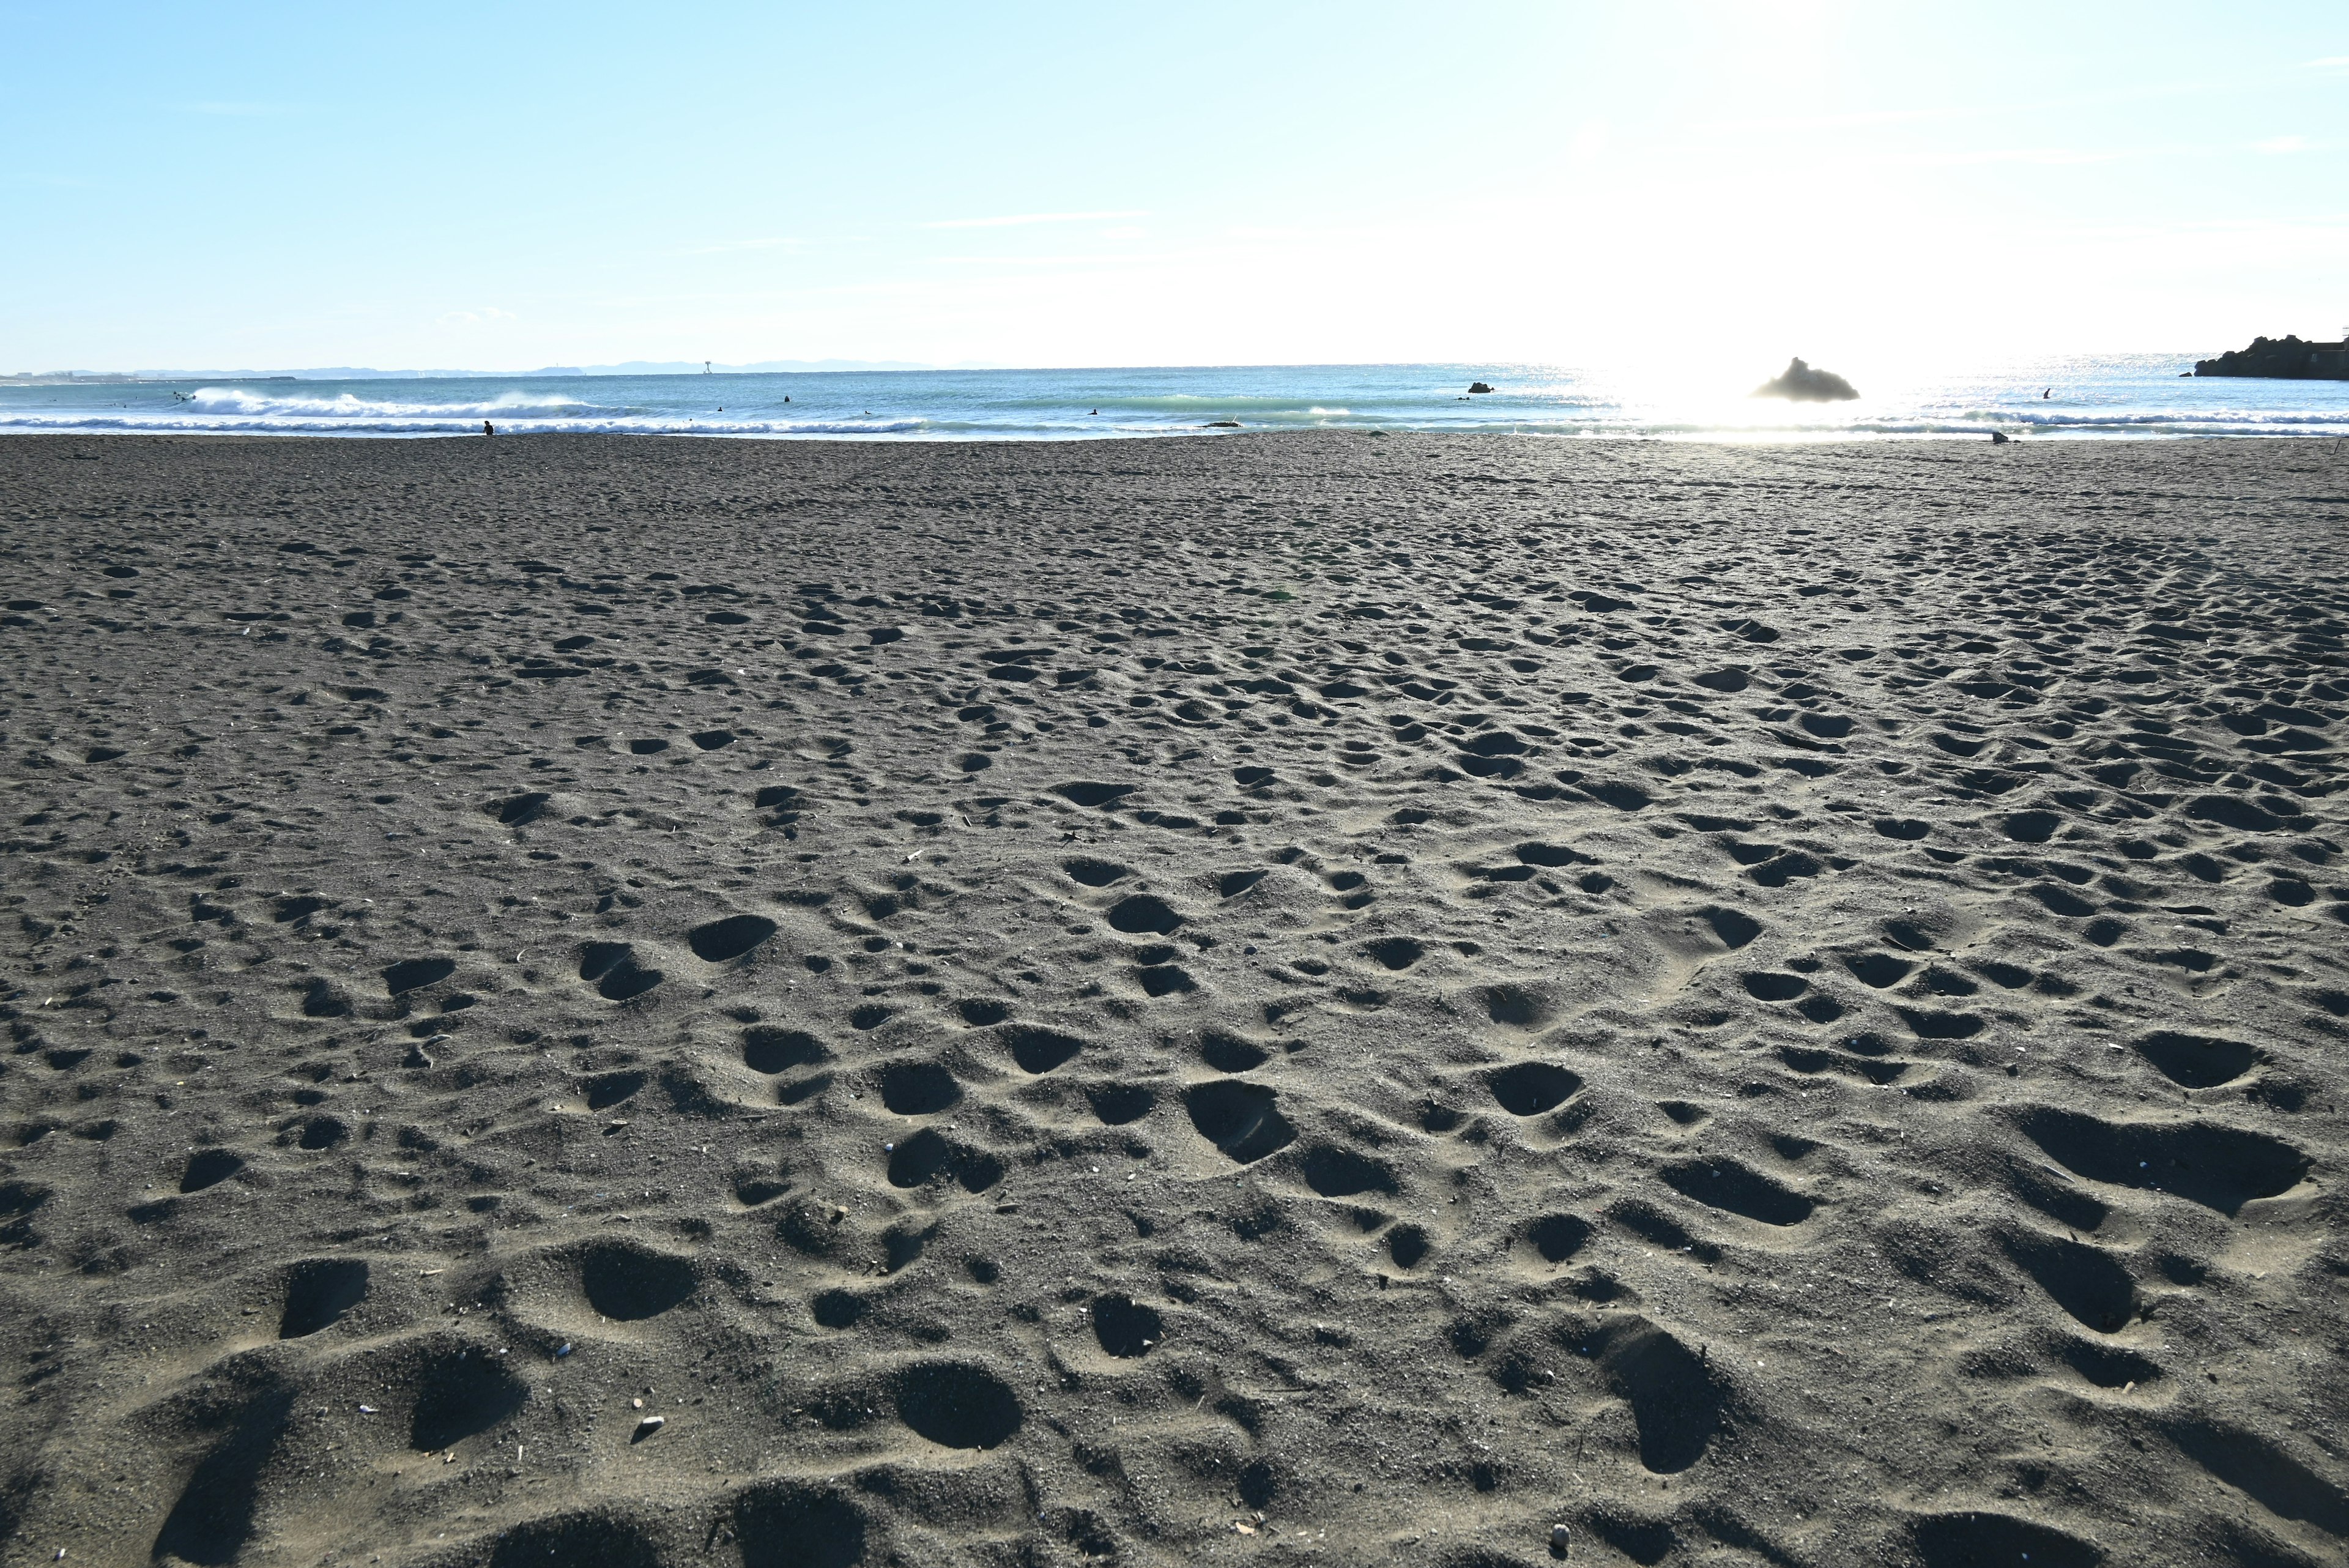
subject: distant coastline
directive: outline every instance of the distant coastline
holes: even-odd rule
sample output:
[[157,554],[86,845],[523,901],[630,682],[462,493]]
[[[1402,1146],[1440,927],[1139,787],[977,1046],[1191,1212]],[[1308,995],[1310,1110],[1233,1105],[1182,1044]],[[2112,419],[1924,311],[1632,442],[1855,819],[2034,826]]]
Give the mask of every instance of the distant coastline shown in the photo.
[[2194,372],[2197,377],[2226,377],[2261,379],[2349,380],[2349,339],[2333,342],[2307,342],[2289,334],[2282,339],[2257,337],[2247,348],[2222,353],[2218,358],[2197,361]]

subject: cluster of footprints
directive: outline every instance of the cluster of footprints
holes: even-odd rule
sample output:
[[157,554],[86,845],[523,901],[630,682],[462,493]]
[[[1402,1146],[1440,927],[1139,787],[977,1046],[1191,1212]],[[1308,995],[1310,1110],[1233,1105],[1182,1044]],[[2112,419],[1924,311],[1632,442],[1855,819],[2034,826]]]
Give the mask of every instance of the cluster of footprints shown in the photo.
[[108,444],[93,462],[28,440],[0,462],[11,532],[5,1071],[0,1071],[0,1336],[17,1404],[0,1449],[0,1527],[12,1560],[481,1563],[1541,1561],[1561,1521],[1578,1561],[1783,1564],[2336,1561],[2349,1524],[2340,1432],[2339,1054],[2349,1012],[2340,483],[2261,449],[1668,451],[1328,436],[1216,443],[910,451],[597,442]]

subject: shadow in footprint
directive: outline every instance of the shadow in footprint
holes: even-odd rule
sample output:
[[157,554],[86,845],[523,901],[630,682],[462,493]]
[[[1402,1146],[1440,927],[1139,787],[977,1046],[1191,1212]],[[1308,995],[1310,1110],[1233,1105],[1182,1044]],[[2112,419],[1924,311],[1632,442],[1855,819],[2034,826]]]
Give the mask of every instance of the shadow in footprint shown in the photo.
[[1096,1339],[1103,1351],[1113,1357],[1127,1359],[1141,1357],[1165,1337],[1160,1313],[1121,1293],[1097,1296],[1092,1305],[1092,1319]]
[[246,1163],[243,1157],[225,1149],[212,1148],[201,1150],[191,1156],[186,1164],[179,1186],[180,1193],[191,1194],[216,1185],[243,1170]]
[[2170,1423],[2167,1433],[2180,1450],[2211,1474],[2255,1500],[2270,1512],[2281,1518],[2302,1521],[2337,1538],[2349,1535],[2349,1494],[2335,1481],[2309,1469],[2270,1439],[2251,1432],[2222,1426],[2205,1418],[2187,1418]]
[[688,933],[688,945],[696,957],[707,962],[723,962],[743,956],[772,936],[778,928],[774,921],[757,915],[741,914],[702,924]]
[[1495,1100],[1510,1115],[1521,1117],[1536,1116],[1554,1108],[1578,1091],[1583,1082],[1578,1075],[1565,1068],[1546,1063],[1527,1062],[1502,1069],[1488,1075],[1485,1083]]
[[1754,971],[1742,976],[1742,983],[1749,995],[1764,1002],[1783,1002],[1794,999],[1808,989],[1808,982],[1800,976],[1773,971]]
[[322,1116],[310,1118],[304,1126],[296,1142],[299,1148],[315,1152],[335,1147],[349,1137],[349,1127],[338,1118]]
[[2161,1367],[2146,1356],[2123,1347],[2089,1342],[2072,1341],[2065,1344],[2060,1352],[2061,1358],[2085,1379],[2101,1387],[2116,1388],[2130,1385],[2147,1386],[2165,1376]]
[[543,792],[533,792],[519,794],[492,803],[483,809],[504,827],[523,826],[540,818],[553,795]]
[[621,1071],[604,1075],[588,1080],[585,1085],[585,1103],[591,1111],[605,1109],[626,1100],[641,1090],[647,1081],[647,1075],[640,1071]]
[[1640,1319],[1601,1329],[1582,1342],[1590,1345],[1615,1392],[1631,1407],[1642,1466],[1652,1473],[1677,1474],[1696,1464],[1723,1424],[1726,1397],[1707,1360],[1690,1351],[1672,1334]]
[[2236,1079],[2257,1064],[2259,1054],[2250,1044],[2226,1039],[2165,1031],[2148,1034],[2135,1042],[2136,1049],[2165,1076],[2189,1088],[2211,1087]]
[[863,1318],[870,1303],[865,1297],[849,1290],[835,1288],[818,1293],[810,1302],[811,1315],[820,1326],[835,1330],[844,1330],[853,1326]]
[[175,1559],[207,1568],[237,1562],[253,1531],[261,1473],[274,1455],[281,1435],[288,1428],[293,1390],[274,1386],[214,1420],[226,1433],[197,1465],[151,1545],[154,1560]]
[[1156,1094],[1145,1085],[1102,1084],[1090,1087],[1086,1092],[1088,1103],[1096,1117],[1105,1125],[1123,1126],[1140,1119],[1155,1107]]
[[1023,1073],[1045,1074],[1067,1062],[1086,1047],[1085,1043],[1072,1034],[1063,1034],[1053,1029],[1040,1029],[1031,1024],[1019,1023],[1004,1030],[1001,1037]]
[[744,1568],[856,1568],[865,1558],[867,1527],[864,1514],[851,1500],[830,1489],[815,1490],[799,1482],[786,1481],[755,1487],[736,1502],[732,1519]]
[[2104,1552],[2094,1544],[2044,1525],[1996,1513],[1968,1511],[1931,1515],[1917,1520],[1911,1527],[1911,1540],[1921,1568],[1979,1568],[2028,1563],[2031,1568],[2095,1568],[2104,1561]]
[[2080,1242],[2021,1232],[2002,1239],[2005,1251],[2070,1316],[2098,1334],[2111,1334],[2125,1327],[2136,1314],[2136,1282],[2117,1261],[2098,1249]]
[[1424,952],[1423,945],[1416,940],[1402,937],[1390,937],[1368,944],[1363,950],[1365,954],[1390,971],[1403,971],[1418,961]]
[[318,1259],[297,1263],[289,1273],[278,1334],[281,1339],[302,1338],[330,1326],[366,1298],[369,1282],[368,1262],[354,1259]]
[[1182,917],[1162,899],[1148,894],[1133,894],[1121,900],[1109,910],[1106,919],[1112,929],[1126,934],[1170,934],[1183,923]]
[[1911,951],[1932,951],[1938,947],[1940,933],[1933,925],[1922,920],[1902,918],[1897,918],[1885,921],[1882,929],[1888,940],[1899,948]]
[[454,961],[444,957],[429,957],[404,961],[388,965],[382,972],[388,993],[394,996],[438,983],[452,975],[456,967]]
[[424,1365],[415,1381],[416,1399],[410,1423],[410,1446],[419,1452],[439,1452],[505,1419],[522,1407],[528,1398],[527,1389],[493,1354],[479,1346],[466,1346],[453,1353],[444,1352]]
[[794,1067],[816,1065],[831,1062],[834,1055],[819,1039],[802,1031],[769,1026],[756,1026],[745,1031],[742,1040],[742,1060],[751,1070],[765,1075],[776,1075]]
[[577,1255],[582,1290],[591,1306],[603,1317],[616,1321],[639,1321],[668,1311],[692,1295],[698,1284],[691,1264],[684,1259],[623,1243],[605,1241],[584,1250]]
[[2053,812],[2033,810],[2011,814],[2002,820],[2001,828],[2005,836],[2017,842],[2031,844],[2043,844],[2047,842],[2062,824],[2062,818]]
[[935,1127],[927,1127],[895,1144],[887,1166],[887,1180],[902,1189],[926,1186],[950,1178],[973,1194],[986,1190],[1002,1179],[1003,1165],[997,1156],[952,1142]]
[[1088,857],[1077,857],[1062,862],[1062,869],[1073,879],[1088,887],[1104,887],[1132,874],[1128,868],[1116,864]]
[[938,1063],[895,1063],[884,1070],[880,1082],[883,1103],[893,1113],[903,1116],[927,1116],[947,1110],[963,1099],[963,1090],[951,1073]]
[[1299,1165],[1308,1185],[1319,1195],[1332,1198],[1351,1196],[1365,1192],[1394,1193],[1399,1185],[1392,1171],[1381,1163],[1350,1149],[1330,1145],[1318,1145],[1305,1151]]
[[615,1510],[600,1507],[531,1521],[502,1532],[487,1568],[543,1568],[550,1563],[560,1563],[566,1568],[661,1568],[671,1560],[644,1528]]
[[1906,978],[1916,967],[1912,962],[1883,954],[1865,953],[1845,956],[1843,961],[1849,971],[1865,984],[1875,989],[1887,989]]
[[1199,1054],[1208,1066],[1218,1072],[1229,1074],[1245,1073],[1261,1065],[1268,1057],[1268,1052],[1253,1043],[1222,1032],[1211,1030],[1202,1033]]
[[1637,786],[1619,782],[1604,782],[1583,785],[1586,792],[1600,802],[1618,810],[1629,813],[1642,810],[1652,803],[1652,797]]
[[1277,1111],[1275,1091],[1241,1080],[1222,1080],[1192,1086],[1185,1094],[1185,1108],[1196,1131],[1237,1162],[1249,1164],[1287,1146],[1296,1138],[1295,1128]]
[[1953,1040],[1969,1038],[1980,1033],[1986,1026],[1984,1019],[1973,1014],[1921,1010],[1902,1007],[1895,1009],[1917,1038],[1930,1040]]
[[2079,1176],[2109,1184],[2161,1189],[2231,1216],[2252,1199],[2278,1195],[2296,1187],[2310,1167],[2310,1157],[2293,1146],[2259,1133],[2205,1121],[2162,1124],[2111,1124],[2083,1114],[2049,1107],[2027,1107],[2016,1116],[2018,1128],[2059,1164]]
[[1094,782],[1078,782],[1053,786],[1053,792],[1082,807],[1104,807],[1114,804],[1134,791],[1137,786],[1129,784],[1116,784]]
[[1587,1221],[1571,1215],[1556,1214],[1541,1217],[1528,1225],[1525,1232],[1525,1240],[1546,1262],[1558,1264],[1569,1259],[1586,1244],[1591,1234],[1591,1227]]
[[1702,911],[1702,916],[1725,948],[1734,950],[1750,944],[1760,933],[1762,927],[1758,921],[1738,910],[1723,908],[1714,908]]
[[1547,1022],[1552,1014],[1552,1005],[1547,998],[1529,989],[1511,984],[1502,984],[1486,988],[1479,994],[1489,1019],[1495,1024],[1520,1029],[1535,1029]]
[[1670,1520],[1644,1520],[1627,1517],[1611,1511],[1595,1513],[1590,1520],[1591,1532],[1606,1542],[1610,1547],[1643,1568],[1650,1568],[1664,1561],[1679,1544],[1677,1534]]
[[1687,1161],[1666,1167],[1660,1173],[1663,1180],[1682,1194],[1705,1205],[1777,1227],[1792,1226],[1808,1219],[1815,1207],[1813,1200],[1732,1159]]
[[580,980],[595,983],[598,993],[609,1001],[624,1002],[646,993],[660,984],[665,977],[660,971],[640,967],[630,944],[595,941],[583,946],[578,973]]
[[962,1362],[923,1362],[902,1368],[894,1380],[895,1408],[905,1425],[926,1439],[946,1448],[990,1450],[1014,1436],[1023,1423],[1023,1409],[1009,1386],[984,1367]]

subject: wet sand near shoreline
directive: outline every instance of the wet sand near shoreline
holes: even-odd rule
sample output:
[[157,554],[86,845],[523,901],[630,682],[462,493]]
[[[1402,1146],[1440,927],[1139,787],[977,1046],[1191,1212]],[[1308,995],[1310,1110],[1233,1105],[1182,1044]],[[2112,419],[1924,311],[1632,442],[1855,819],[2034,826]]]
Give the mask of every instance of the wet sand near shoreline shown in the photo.
[[0,441],[0,1561],[215,1564],[1547,1563],[1651,1564],[2329,1563],[2349,1538],[2342,1171],[2348,1002],[2349,462],[2327,441],[1689,446],[1336,432],[1076,443],[884,447],[578,437],[417,441],[28,437]]

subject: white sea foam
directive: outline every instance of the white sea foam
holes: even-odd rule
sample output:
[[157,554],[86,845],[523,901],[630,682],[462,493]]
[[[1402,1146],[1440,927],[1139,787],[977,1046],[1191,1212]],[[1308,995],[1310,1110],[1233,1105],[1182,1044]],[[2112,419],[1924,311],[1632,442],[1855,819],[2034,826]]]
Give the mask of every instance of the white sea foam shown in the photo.
[[333,398],[274,396],[237,388],[204,387],[191,395],[182,406],[195,413],[254,419],[285,418],[348,421],[426,419],[475,421],[483,419],[572,418],[594,411],[594,405],[574,399],[508,389],[487,400],[407,402],[364,399],[347,391]]

